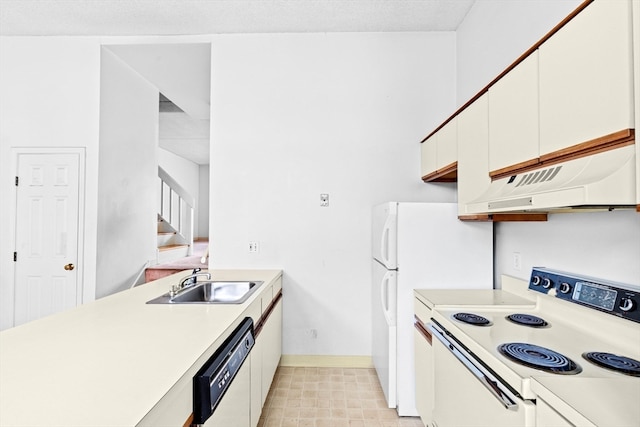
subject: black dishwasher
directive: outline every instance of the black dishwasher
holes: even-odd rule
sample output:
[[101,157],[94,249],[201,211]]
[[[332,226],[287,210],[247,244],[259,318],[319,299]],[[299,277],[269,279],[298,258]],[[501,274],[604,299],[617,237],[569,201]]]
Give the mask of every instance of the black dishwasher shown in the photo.
[[193,423],[197,425],[203,424],[212,416],[245,360],[254,344],[254,328],[251,317],[246,317],[202,367],[193,378],[193,412],[194,416]]

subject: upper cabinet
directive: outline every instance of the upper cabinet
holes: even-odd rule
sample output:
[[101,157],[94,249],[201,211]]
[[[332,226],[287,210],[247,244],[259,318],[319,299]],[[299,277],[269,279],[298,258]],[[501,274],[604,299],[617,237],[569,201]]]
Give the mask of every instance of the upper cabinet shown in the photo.
[[[582,206],[630,206],[634,200],[640,213],[640,144],[635,144],[635,131],[640,122],[640,0],[585,0],[582,4],[448,119],[422,143],[422,177],[423,181],[458,180],[459,215],[469,220],[490,216],[494,221],[497,213],[544,211]],[[630,159],[635,151],[637,159]]]
[[489,166],[488,152],[487,148],[489,143],[489,118],[488,95],[484,94],[472,104],[458,114],[458,212],[461,217],[474,213],[467,211],[467,204],[482,195],[490,183],[490,179],[487,173]]
[[538,53],[535,51],[488,89],[489,127],[489,171],[493,174],[499,174],[506,168],[530,166],[537,163],[539,134],[538,93]]
[[631,2],[596,0],[541,45],[539,49],[540,111],[540,154],[543,160],[548,154],[560,155],[559,151],[572,147],[572,151],[581,151],[593,146],[612,143],[617,139],[624,139],[634,127],[633,89],[632,18]]
[[455,182],[457,178],[457,118],[455,116],[438,130],[423,141],[421,145],[421,169],[423,181],[450,182]]

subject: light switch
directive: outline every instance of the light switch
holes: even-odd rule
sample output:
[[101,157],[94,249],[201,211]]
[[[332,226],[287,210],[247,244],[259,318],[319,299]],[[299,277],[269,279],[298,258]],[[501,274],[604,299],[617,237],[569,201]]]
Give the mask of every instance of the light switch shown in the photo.
[[320,194],[320,206],[323,207],[328,207],[329,205],[329,194],[323,194]]

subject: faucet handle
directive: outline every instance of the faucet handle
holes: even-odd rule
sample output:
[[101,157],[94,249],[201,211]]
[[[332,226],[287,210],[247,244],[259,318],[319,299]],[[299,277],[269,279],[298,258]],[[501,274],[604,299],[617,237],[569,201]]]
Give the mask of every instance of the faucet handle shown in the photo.
[[194,268],[192,272],[192,274],[195,274],[201,271],[201,268],[197,267],[198,268]]

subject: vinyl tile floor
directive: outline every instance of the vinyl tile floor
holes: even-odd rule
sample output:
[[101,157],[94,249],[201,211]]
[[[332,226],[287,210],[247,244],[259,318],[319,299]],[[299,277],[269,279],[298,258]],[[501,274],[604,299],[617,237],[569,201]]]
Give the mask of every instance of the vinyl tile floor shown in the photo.
[[399,417],[394,409],[387,408],[383,393],[374,369],[287,367],[279,367],[277,371],[265,403],[258,427],[424,427],[418,417]]

